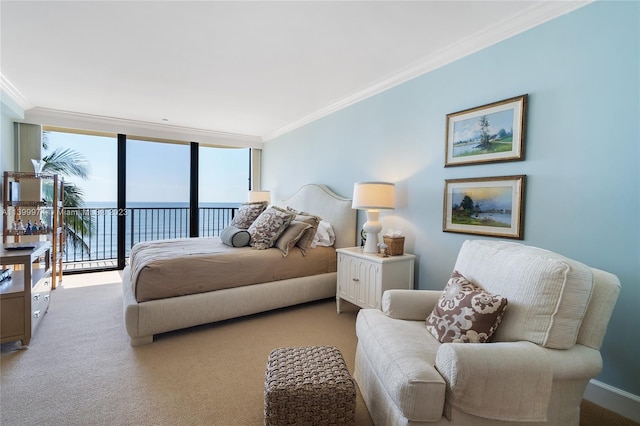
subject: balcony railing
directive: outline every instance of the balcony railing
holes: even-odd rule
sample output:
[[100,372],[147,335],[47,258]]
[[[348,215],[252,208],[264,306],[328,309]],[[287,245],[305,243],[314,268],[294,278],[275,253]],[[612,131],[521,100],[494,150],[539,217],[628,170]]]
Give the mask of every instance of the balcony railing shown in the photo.
[[[188,238],[190,228],[190,216],[188,207],[133,207],[119,212],[117,208],[64,208],[66,233],[63,263],[68,264],[81,262],[86,264],[117,260],[117,228],[118,216],[125,215],[125,257],[128,257],[132,246],[139,242],[164,239]],[[218,236],[224,228],[229,225],[237,209],[236,207],[199,207],[199,237]]]

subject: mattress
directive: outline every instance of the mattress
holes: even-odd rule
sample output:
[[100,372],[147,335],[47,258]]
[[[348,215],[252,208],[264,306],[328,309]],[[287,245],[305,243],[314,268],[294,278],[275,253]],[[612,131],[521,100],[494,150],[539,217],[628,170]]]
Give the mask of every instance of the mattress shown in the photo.
[[217,237],[163,240],[138,243],[132,249],[130,254],[131,276],[131,284],[136,300],[140,302],[187,295],[261,283],[334,272],[337,266],[336,253],[334,247],[318,247],[308,250],[306,256],[295,246],[285,258],[277,247],[259,251],[250,247],[235,248],[226,245]]

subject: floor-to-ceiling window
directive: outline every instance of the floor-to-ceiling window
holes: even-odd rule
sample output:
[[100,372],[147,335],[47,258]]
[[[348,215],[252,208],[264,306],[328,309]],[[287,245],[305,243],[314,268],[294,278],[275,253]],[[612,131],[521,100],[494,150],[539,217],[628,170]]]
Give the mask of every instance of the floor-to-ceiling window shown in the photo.
[[145,141],[127,137],[126,148],[126,187],[127,227],[126,233],[127,249],[139,242],[160,239],[189,237],[190,146],[185,144]]
[[[158,239],[185,238],[190,236],[190,197],[192,184],[197,185],[198,213],[197,237],[216,236],[231,219],[235,208],[246,199],[250,172],[250,148],[222,148],[201,146],[197,144],[143,139],[132,136],[79,132],[44,127],[44,139],[48,148],[43,155],[58,150],[75,154],[67,160],[85,165],[88,171],[86,178],[64,175],[68,188],[76,188],[83,196],[75,206],[67,206],[66,212],[69,235],[64,259],[65,271],[114,268],[124,263],[118,261],[118,237],[124,241],[124,257],[128,257],[131,247],[138,242]],[[124,208],[118,208],[118,179],[127,196]],[[124,152],[118,153],[118,137],[125,139]],[[199,159],[195,168],[191,162],[194,148]],[[123,231],[118,232],[118,218],[123,218]],[[118,161],[126,165],[119,176]]]
[[200,223],[199,230],[199,236],[208,236],[219,235],[223,227],[231,220],[233,209],[246,200],[249,187],[249,171],[250,149],[226,148],[199,146],[199,173],[198,202]]
[[117,152],[116,135],[96,133],[80,133],[53,129],[45,127],[43,131],[43,158],[49,162],[49,173],[57,173],[65,180],[65,226],[66,242],[63,260],[68,270],[95,267],[113,266],[116,257],[117,237],[116,205],[117,193]]

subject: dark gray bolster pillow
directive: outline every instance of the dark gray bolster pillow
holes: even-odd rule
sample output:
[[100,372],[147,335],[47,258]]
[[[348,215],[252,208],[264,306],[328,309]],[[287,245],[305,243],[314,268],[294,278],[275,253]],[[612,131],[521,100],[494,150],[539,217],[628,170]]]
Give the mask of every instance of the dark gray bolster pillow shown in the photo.
[[220,236],[223,243],[229,246],[236,247],[241,247],[248,246],[250,241],[250,235],[248,231],[244,229],[237,228],[233,226],[227,226],[222,232]]

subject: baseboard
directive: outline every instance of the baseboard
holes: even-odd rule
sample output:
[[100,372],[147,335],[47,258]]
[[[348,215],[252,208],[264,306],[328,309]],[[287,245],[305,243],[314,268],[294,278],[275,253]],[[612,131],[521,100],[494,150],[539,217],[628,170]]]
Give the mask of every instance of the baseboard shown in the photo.
[[590,380],[584,394],[584,399],[588,400],[634,421],[640,423],[640,397],[603,383],[596,380]]

